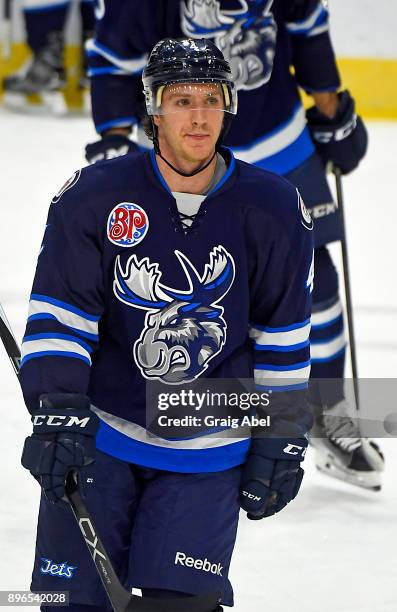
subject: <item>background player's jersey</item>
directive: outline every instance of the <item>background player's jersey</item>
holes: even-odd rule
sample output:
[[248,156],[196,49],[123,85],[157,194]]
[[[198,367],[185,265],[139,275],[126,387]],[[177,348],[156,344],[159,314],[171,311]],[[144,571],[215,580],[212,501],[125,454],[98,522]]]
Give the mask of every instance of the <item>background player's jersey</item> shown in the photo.
[[328,13],[325,2],[318,0],[167,0],[160,2],[154,0],[112,0],[102,3],[98,16],[96,37],[88,45],[94,121],[98,132],[117,126],[126,126],[138,123],[143,107],[141,72],[147,61],[147,55],[158,40],[168,37],[206,37],[212,39],[220,48],[230,63],[239,93],[239,112],[232,125],[226,141],[237,157],[280,174],[285,174],[297,167],[315,151],[307,129],[304,110],[299,97],[298,84],[307,91],[335,91],[340,83],[328,30]]
[[156,381],[169,393],[179,390],[181,384],[206,379],[249,379],[254,374],[259,391],[272,389],[275,398],[269,407],[274,432],[287,423],[290,435],[301,436],[312,426],[303,396],[310,372],[309,336],[312,277],[312,225],[297,190],[286,180],[234,159],[229,150],[223,150],[229,170],[205,198],[191,228],[184,230],[172,195],[159,172],[153,152],[119,158],[77,171],[52,201],[34,281],[26,333],[23,342],[20,378],[28,409],[37,409],[39,394],[58,391],[88,393],[102,420],[97,445],[104,452],[134,463],[175,471],[198,472],[222,470],[244,462],[250,441],[229,436],[230,430],[213,432],[207,427],[187,439],[165,439],[168,435],[148,437],[146,430],[146,383]]

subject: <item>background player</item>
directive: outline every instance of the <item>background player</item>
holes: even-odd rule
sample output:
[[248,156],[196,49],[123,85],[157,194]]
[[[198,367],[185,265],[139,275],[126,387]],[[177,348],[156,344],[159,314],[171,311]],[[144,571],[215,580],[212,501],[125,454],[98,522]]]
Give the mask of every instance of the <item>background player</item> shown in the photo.
[[[53,110],[66,110],[63,101],[55,100],[55,96],[65,88],[66,82],[64,28],[71,4],[70,0],[63,1],[43,0],[23,0],[23,12],[26,29],[27,43],[33,55],[32,60],[25,74],[10,76],[4,80],[5,100],[11,105],[21,106],[25,101],[25,95],[38,94],[44,97]],[[94,25],[94,0],[80,0],[79,5],[81,17],[82,43],[92,36]],[[79,84],[81,88],[87,87],[85,53],[82,57],[81,75]]]
[[[177,41],[168,39],[155,46],[143,77],[148,115],[157,151],[97,164],[75,173],[52,201],[33,286],[29,316],[23,344],[20,380],[33,423],[33,435],[26,439],[22,463],[38,479],[44,491],[40,511],[32,591],[53,589],[55,572],[48,572],[48,560],[64,560],[58,572],[67,572],[72,612],[109,610],[109,606],[70,509],[62,503],[65,475],[72,468],[79,469],[82,489],[108,552],[123,582],[142,589],[144,595],[162,599],[221,590],[224,605],[233,605],[233,592],[227,576],[235,539],[240,504],[254,520],[282,510],[297,494],[303,474],[301,467],[312,417],[304,397],[309,375],[309,344],[312,279],[313,228],[297,190],[282,178],[235,159],[221,144],[224,128],[236,111],[237,100],[229,66],[214,43],[202,39]],[[194,436],[147,436],[145,407],[146,383],[155,380],[172,393],[194,380],[250,378],[254,368],[258,389],[274,388],[274,400],[266,410],[272,416],[272,436],[248,438],[246,431],[199,429]]]
[[[347,91],[338,92],[340,80],[329,34],[327,3],[317,0],[282,1],[278,0],[166,1],[162,2],[104,2],[94,40],[88,44],[94,122],[103,139],[87,147],[87,159],[91,162],[120,155],[137,147],[128,137],[134,129],[133,140],[146,145],[140,120],[142,105],[139,77],[149,49],[156,40],[165,36],[204,36],[218,44],[230,62],[239,92],[239,116],[224,139],[237,157],[285,176],[298,187],[315,221],[315,266],[316,281],[314,291],[311,342],[311,399],[317,418],[312,441],[316,448],[316,462],[318,467],[329,474],[366,488],[379,489],[383,460],[374,443],[362,439],[356,420],[351,420],[351,409],[344,400],[343,377],[346,345],[342,307],[338,290],[338,278],[326,244],[342,238],[339,214],[326,181],[325,168],[330,161],[346,174],[354,169],[366,151],[367,135],[361,119],[356,116],[354,101]],[[315,104],[305,115],[298,89],[299,85],[312,96]]]

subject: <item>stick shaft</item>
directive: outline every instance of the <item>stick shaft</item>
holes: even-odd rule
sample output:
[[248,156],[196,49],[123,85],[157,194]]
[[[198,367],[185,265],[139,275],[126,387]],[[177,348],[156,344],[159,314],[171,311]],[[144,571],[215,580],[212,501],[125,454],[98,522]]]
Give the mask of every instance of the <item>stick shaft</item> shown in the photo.
[[335,167],[334,172],[336,185],[337,201],[343,229],[343,238],[341,242],[344,282],[345,292],[346,310],[349,338],[349,347],[351,362],[353,384],[356,406],[359,411],[359,398],[358,371],[356,353],[356,346],[353,317],[353,311],[351,286],[348,253],[346,231],[346,224],[345,220],[344,203],[342,184],[342,176],[339,169]]

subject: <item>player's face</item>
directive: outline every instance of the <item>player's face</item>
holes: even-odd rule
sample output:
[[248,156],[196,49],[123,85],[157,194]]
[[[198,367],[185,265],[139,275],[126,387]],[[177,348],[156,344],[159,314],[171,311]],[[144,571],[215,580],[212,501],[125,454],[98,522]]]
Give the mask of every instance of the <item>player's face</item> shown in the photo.
[[161,104],[161,115],[157,115],[154,119],[158,129],[160,148],[163,154],[171,154],[177,160],[193,163],[199,163],[208,159],[213,153],[222,127],[225,104],[221,85],[210,84],[189,84],[174,86],[167,86],[163,92]]

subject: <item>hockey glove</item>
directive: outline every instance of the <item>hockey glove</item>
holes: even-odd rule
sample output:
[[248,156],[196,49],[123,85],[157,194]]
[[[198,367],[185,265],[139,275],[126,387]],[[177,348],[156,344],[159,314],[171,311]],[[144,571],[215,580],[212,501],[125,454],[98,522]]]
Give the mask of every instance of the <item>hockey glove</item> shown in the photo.
[[281,438],[254,438],[252,443],[249,455],[243,469],[240,487],[240,507],[247,512],[248,519],[257,520],[273,515],[281,510],[296,497],[301,484],[304,472],[300,465],[304,458],[308,442],[306,438],[285,439]]
[[54,503],[65,497],[65,480],[68,473],[73,469],[77,469],[95,462],[95,437],[99,424],[99,420],[96,414],[90,410],[90,400],[86,395],[67,393],[51,393],[40,397],[40,408],[32,413],[33,435],[26,438],[22,456],[22,464],[39,482],[47,498]]
[[132,141],[126,136],[119,134],[115,134],[111,135],[105,136],[100,140],[87,145],[85,149],[85,156],[87,161],[91,164],[101,161],[112,159],[126,154],[130,152],[139,152],[140,150],[137,144]]
[[347,90],[338,93],[339,103],[337,112],[334,118],[330,119],[324,115],[314,106],[308,109],[306,113],[309,129],[317,151],[325,166],[330,163],[341,170],[342,174],[346,174],[355,169],[366,153],[368,138],[366,129],[360,117],[355,114],[355,102]]

